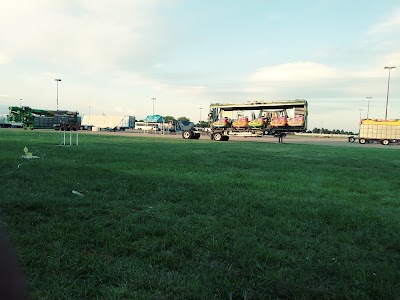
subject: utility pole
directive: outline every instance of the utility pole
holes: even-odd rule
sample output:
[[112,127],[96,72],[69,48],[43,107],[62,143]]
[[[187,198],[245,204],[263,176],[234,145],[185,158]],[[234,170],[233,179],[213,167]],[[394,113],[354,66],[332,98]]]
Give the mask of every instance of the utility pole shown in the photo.
[[153,102],[153,110],[152,114],[154,117],[154,103],[156,100],[156,98],[151,98]]
[[372,97],[366,97],[368,100],[367,113],[367,117],[365,118],[369,119],[369,109],[370,99],[372,99]]
[[384,69],[388,69],[389,71],[388,80],[387,95],[386,107],[385,114],[385,120],[387,120],[387,116],[388,104],[389,91],[390,77],[390,71],[391,69],[395,69],[397,67],[393,66],[389,66],[391,67],[384,67]]
[[201,121],[201,110],[204,108],[199,108],[200,114],[199,124]]
[[62,80],[60,79],[54,79],[57,83],[57,112],[58,110],[58,83]]

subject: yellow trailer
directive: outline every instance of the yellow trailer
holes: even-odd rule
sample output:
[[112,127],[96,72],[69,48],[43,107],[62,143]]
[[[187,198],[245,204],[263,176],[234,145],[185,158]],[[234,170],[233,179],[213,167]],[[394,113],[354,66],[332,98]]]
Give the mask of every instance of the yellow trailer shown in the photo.
[[[392,143],[400,143],[400,120],[390,120],[366,119],[361,121],[358,139],[359,143],[362,144],[374,142],[379,142],[385,145]],[[354,142],[357,138],[353,137],[349,137],[349,142]]]

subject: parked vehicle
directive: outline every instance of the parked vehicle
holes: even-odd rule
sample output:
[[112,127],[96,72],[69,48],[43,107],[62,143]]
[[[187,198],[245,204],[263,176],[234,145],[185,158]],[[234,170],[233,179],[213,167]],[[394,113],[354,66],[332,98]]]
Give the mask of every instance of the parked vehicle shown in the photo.
[[360,144],[378,142],[384,145],[388,145],[391,143],[400,143],[400,120],[391,120],[365,119],[361,121],[360,125],[359,136],[351,136],[348,138],[349,142],[355,142],[357,139]]
[[35,109],[25,106],[19,107],[13,106],[15,107],[9,107],[9,113],[8,117],[9,121],[14,122],[21,122],[24,129],[45,129],[68,130],[76,130],[80,129],[81,119],[78,112],[68,111],[64,111],[56,110],[58,111],[49,110]]
[[98,129],[102,130],[119,131],[123,131],[127,129],[131,129],[135,128],[135,116],[119,115],[114,116],[104,115],[84,115],[82,121],[82,129],[91,130],[95,127]]
[[[273,102],[259,101],[230,104],[222,104],[218,103],[210,105],[210,112],[208,115],[210,123],[210,130],[207,136],[216,141],[227,141],[232,136],[255,137],[260,137],[271,134],[295,132],[305,132],[307,128],[308,105],[306,100],[286,100],[284,101],[271,101]],[[187,137],[191,134],[186,133]],[[187,129],[194,131],[195,129]],[[257,116],[255,112],[258,112]]]
[[200,133],[195,127],[194,122],[178,121],[176,125],[176,128],[177,130],[182,132],[182,137],[185,139],[199,139],[201,134]]

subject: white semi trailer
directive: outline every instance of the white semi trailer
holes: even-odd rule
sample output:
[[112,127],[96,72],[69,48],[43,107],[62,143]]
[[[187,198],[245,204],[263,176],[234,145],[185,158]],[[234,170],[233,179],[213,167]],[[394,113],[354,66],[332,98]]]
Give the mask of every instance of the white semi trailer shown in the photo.
[[133,129],[135,126],[135,116],[129,116],[125,115],[125,116],[120,115],[115,116],[101,115],[84,115],[82,119],[81,125],[83,129],[91,130],[95,128],[99,130],[109,130],[114,131],[118,130]]
[[391,143],[400,143],[400,120],[376,120],[366,119],[361,121],[360,126],[359,133],[358,137],[350,136],[349,138],[349,142],[353,142],[358,139],[358,143],[362,144],[376,142],[382,143],[383,145],[387,145]]

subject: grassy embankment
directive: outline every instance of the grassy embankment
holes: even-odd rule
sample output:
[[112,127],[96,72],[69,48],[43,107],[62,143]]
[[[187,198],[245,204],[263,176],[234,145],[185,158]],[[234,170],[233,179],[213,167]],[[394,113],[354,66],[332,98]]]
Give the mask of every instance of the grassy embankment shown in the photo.
[[[364,299],[373,298],[392,299],[400,295],[400,257],[399,152],[397,148],[365,148],[241,142],[214,142],[206,140],[195,140],[81,135],[79,147],[57,147],[61,139],[58,132],[0,130],[0,180],[1,184],[0,221],[9,231],[27,276],[33,299],[253,299],[286,298],[306,299],[335,298]],[[41,158],[20,166],[24,145]],[[81,192],[84,198],[73,194],[72,189]]]

